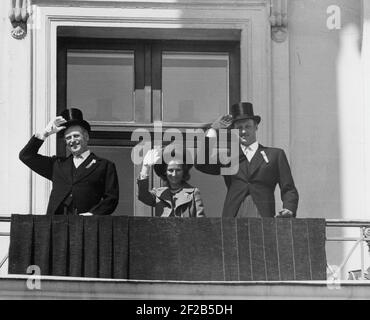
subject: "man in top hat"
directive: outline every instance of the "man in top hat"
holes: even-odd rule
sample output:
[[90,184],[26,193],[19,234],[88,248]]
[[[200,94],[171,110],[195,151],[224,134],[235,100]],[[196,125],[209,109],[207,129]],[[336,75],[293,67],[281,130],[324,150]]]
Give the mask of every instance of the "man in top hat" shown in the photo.
[[[219,130],[237,129],[239,142],[239,166],[237,172],[231,175],[224,175],[225,183],[227,187],[227,192],[222,215],[228,217],[295,217],[298,204],[298,193],[293,180],[289,164],[285,153],[282,149],[266,147],[258,143],[256,136],[261,117],[253,114],[253,104],[245,102],[241,102],[231,106],[231,115],[225,115],[216,120],[206,134],[207,144],[207,148],[217,148],[217,136]],[[195,167],[202,172],[210,174],[220,174],[220,170],[223,166],[217,157],[215,164],[209,164],[209,159],[207,159],[205,164],[196,164]],[[279,184],[281,192],[282,208],[276,215],[275,211],[275,205],[274,192],[277,184]],[[205,156],[209,155],[208,149]]]
[[[90,151],[88,147],[89,135],[91,130],[88,122],[83,119],[82,113],[79,109],[71,108],[63,111],[61,115],[53,119],[44,130],[35,134],[21,151],[19,155],[20,160],[35,172],[52,181],[52,189],[49,200],[47,211],[48,215],[62,214],[66,215],[73,214],[78,214],[86,216],[95,215],[109,215],[114,211],[118,203],[119,195],[118,179],[114,163],[99,157]],[[38,152],[44,141],[48,137],[59,132],[64,135],[67,148],[72,155],[65,157],[49,157],[41,155]]]

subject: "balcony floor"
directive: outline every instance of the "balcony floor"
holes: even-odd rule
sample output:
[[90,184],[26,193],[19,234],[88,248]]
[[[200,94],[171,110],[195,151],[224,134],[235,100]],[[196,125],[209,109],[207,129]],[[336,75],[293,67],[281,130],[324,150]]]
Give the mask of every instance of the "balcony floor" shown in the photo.
[[41,277],[40,281],[41,289],[31,290],[27,288],[27,276],[21,275],[13,275],[0,278],[0,299],[136,299],[146,299],[189,300],[193,299],[226,300],[231,299],[235,300],[254,299],[345,299],[370,299],[370,281],[343,281],[334,285],[324,281],[310,281],[304,282],[300,281],[278,282],[202,282],[168,281],[119,280],[113,279],[78,278],[47,276]]

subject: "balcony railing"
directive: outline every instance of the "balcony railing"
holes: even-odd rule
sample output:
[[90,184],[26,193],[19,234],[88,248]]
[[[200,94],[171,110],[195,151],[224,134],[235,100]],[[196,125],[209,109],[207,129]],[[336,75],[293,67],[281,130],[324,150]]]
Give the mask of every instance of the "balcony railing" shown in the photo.
[[[0,226],[6,224],[10,224],[11,220],[11,216],[9,215],[0,215]],[[3,267],[8,259],[8,252],[4,255],[0,256],[1,260],[0,261],[0,269],[1,271]],[[0,232],[0,243],[3,243],[3,239],[6,237],[10,237],[10,232]]]
[[[360,268],[356,271],[361,275],[357,277],[350,271],[350,276],[354,280],[369,280],[366,276],[367,272],[365,264],[365,255],[370,253],[370,220],[352,220],[328,219],[325,222],[327,234],[330,229],[337,228],[342,230],[350,228],[358,228],[358,236],[326,236],[326,244],[338,242],[341,243],[352,243],[345,254],[343,259],[339,265],[335,265],[335,269],[332,264],[328,261],[327,266],[327,276],[333,280],[347,280],[345,279],[340,279],[341,274],[348,262],[354,255],[357,248],[360,248]],[[11,220],[11,215],[0,215],[0,226],[6,224],[10,226]],[[0,270],[4,268],[8,259],[9,254],[7,252],[0,257]],[[10,237],[10,232],[0,232],[0,242],[3,242],[3,238]]]
[[[341,280],[340,275],[342,271],[350,259],[354,254],[356,249],[359,247],[360,249],[360,269],[356,270],[350,271],[350,280],[369,280],[369,277],[364,277],[367,275],[367,271],[365,268],[365,250],[369,256],[370,250],[370,220],[350,220],[328,219],[326,222],[326,227],[327,231],[331,228],[357,228],[358,236],[352,236],[326,237],[326,242],[342,242],[340,243],[348,242],[352,243],[340,264],[334,269],[330,263],[327,264],[327,269],[328,277],[330,277],[334,280]],[[358,278],[355,274],[359,271],[360,275]]]

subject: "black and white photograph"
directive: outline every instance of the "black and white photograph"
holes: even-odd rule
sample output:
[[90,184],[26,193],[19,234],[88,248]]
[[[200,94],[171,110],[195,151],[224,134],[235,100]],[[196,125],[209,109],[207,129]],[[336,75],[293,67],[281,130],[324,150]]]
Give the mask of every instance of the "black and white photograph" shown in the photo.
[[370,0],[0,0],[0,102],[2,149],[0,160],[0,300],[114,300],[143,301],[131,307],[132,315],[170,317],[202,315],[232,316],[244,300],[364,300],[370,297],[370,165]]

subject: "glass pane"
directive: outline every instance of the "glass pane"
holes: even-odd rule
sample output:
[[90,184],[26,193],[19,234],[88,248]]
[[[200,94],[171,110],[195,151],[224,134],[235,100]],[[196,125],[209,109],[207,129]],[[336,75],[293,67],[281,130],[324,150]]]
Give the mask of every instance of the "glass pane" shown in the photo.
[[184,53],[164,52],[162,56],[162,79],[163,101],[163,122],[170,122],[195,123],[203,123],[210,122],[228,111],[229,91],[229,57],[227,53]]
[[134,85],[134,51],[112,51],[70,50],[67,54],[67,107],[76,107],[82,110],[86,120],[91,121],[134,121],[134,103],[133,99]]
[[90,150],[98,156],[109,160],[115,163],[116,168],[119,182],[119,203],[113,215],[134,215],[134,208],[135,186],[136,182],[134,178],[134,165],[131,159],[131,147],[103,146],[90,146]]

